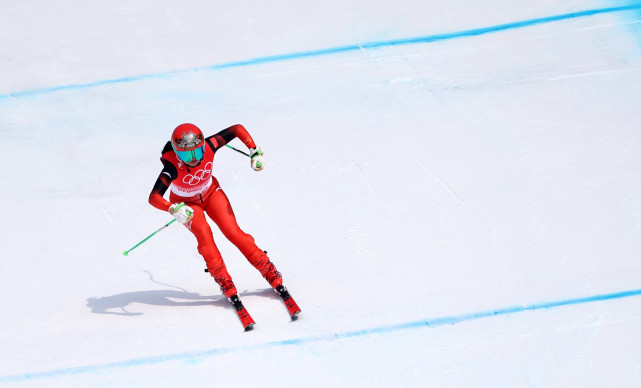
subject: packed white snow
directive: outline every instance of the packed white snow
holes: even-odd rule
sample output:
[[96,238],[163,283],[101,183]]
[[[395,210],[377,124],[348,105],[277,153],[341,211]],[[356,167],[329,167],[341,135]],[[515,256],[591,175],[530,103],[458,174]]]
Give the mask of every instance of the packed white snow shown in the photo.
[[[641,3],[609,1],[360,1],[181,2],[173,1],[34,1],[0,3],[0,152],[3,156],[0,281],[0,387],[475,387],[641,387],[641,50]],[[191,121],[209,135],[241,122],[266,154],[265,170],[254,173],[247,157],[230,150],[217,152],[213,173],[230,199],[239,223],[273,259],[302,311],[299,321],[290,322],[284,304],[236,248],[214,228],[214,236],[246,306],[258,325],[245,334],[236,315],[208,273],[190,232],[174,223],[124,257],[123,253],[173,218],[147,204],[148,195],[161,169],[160,153],[175,125]]]

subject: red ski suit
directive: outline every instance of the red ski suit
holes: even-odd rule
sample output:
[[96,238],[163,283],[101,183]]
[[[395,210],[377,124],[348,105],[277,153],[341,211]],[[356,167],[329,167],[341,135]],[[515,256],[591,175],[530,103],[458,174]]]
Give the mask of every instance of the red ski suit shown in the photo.
[[[209,272],[220,286],[223,293],[228,297],[238,293],[223,261],[221,254],[214,241],[212,231],[204,213],[211,218],[228,240],[234,244],[254,267],[258,270],[274,289],[282,284],[282,278],[264,251],[257,247],[252,236],[242,231],[238,225],[229,200],[212,174],[213,161],[216,152],[234,138],[238,138],[249,148],[256,148],[255,143],[245,128],[241,125],[237,124],[207,138],[205,142],[205,152],[202,160],[196,167],[189,167],[179,160],[174,152],[170,142],[166,144],[162,152],[161,160],[164,166],[149,197],[149,204],[166,212],[172,204],[183,202],[193,208],[194,212],[192,220],[184,224],[195,236],[198,242],[198,252],[203,256]],[[163,196],[169,187],[171,191],[168,202]]]

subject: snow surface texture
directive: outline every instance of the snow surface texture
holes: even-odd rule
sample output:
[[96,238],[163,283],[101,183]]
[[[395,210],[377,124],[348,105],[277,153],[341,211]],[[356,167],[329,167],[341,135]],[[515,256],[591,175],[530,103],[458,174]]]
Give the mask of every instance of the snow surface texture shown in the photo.
[[[0,198],[3,206],[1,278],[0,387],[641,387],[641,3],[573,0],[323,1],[35,1],[0,2],[0,152],[5,160]],[[274,260],[303,311],[298,322],[290,323],[283,304],[237,250],[215,229],[215,237],[246,306],[258,323],[254,332],[244,333],[234,312],[206,273],[192,234],[174,224],[124,257],[122,253],[172,218],[148,205],[147,196],[161,168],[159,153],[175,125],[191,121],[211,134],[238,122],[245,125],[266,154],[266,168],[258,174],[250,169],[248,158],[229,150],[218,153],[214,170],[242,226]]]

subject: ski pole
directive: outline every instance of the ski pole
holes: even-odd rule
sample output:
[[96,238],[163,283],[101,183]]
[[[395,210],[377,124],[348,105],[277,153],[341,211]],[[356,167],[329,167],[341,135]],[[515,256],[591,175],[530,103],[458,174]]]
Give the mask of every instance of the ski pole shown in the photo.
[[244,155],[248,157],[252,157],[249,154],[243,151],[237,149],[227,144],[226,145],[226,146]]
[[[173,219],[163,226],[154,232],[137,244],[130,249],[123,252],[123,256],[128,256],[129,252],[130,252],[148,240],[156,234],[166,228],[174,222],[177,220]],[[182,202],[176,206],[174,210],[178,210],[181,207],[185,205],[185,204],[186,203]]]

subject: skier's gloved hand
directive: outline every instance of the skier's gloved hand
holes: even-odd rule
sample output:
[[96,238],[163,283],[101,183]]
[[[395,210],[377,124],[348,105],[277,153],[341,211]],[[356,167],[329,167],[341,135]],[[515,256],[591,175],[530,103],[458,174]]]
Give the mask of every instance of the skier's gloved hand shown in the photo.
[[257,148],[252,148],[248,151],[250,151],[251,159],[251,166],[255,171],[259,171],[263,169],[264,163],[264,154],[260,148],[261,147],[255,147]]
[[169,212],[179,223],[184,224],[190,221],[193,217],[193,213],[194,213],[193,209],[189,206],[183,203],[178,204],[174,204],[169,207]]

